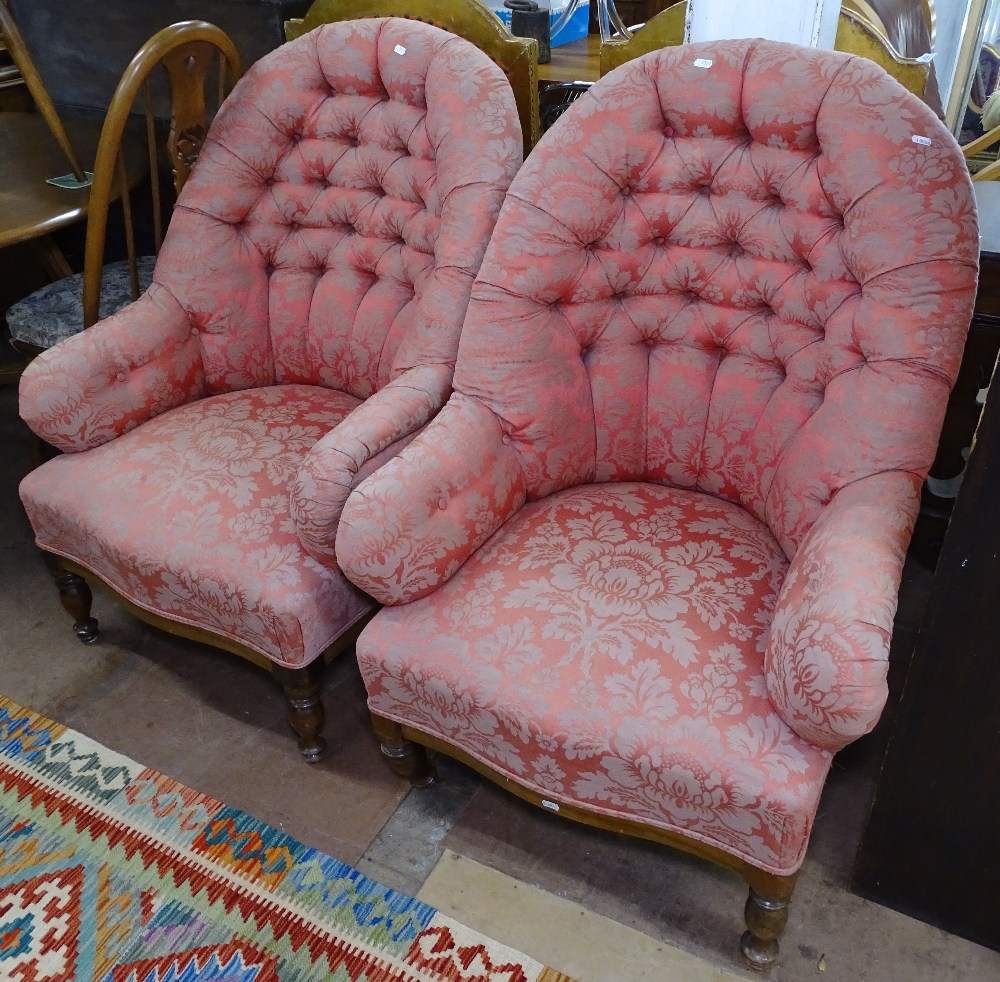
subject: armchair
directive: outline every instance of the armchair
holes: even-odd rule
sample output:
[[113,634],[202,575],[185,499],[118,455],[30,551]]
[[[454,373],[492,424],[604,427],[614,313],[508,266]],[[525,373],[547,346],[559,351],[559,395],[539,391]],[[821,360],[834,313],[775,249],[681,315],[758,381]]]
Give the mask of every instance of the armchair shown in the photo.
[[530,802],[564,816],[686,849],[740,872],[750,886],[742,951],[753,967],[772,964],[833,753],[874,727],[886,697],[887,654],[904,554],[972,312],[978,261],[976,212],[967,170],[954,140],[930,110],[869,60],[754,39],[665,48],[626,63],[579,98],[538,145],[513,182],[472,293],[447,407],[404,451],[357,487],[342,512],[335,548],[345,575],[386,605],[361,632],[356,649],[384,752],[396,770],[423,785],[432,779],[423,746],[456,756]]
[[225,648],[272,669],[289,697],[291,722],[307,761],[322,754],[321,656],[375,608],[338,570],[332,547],[342,501],[356,483],[404,445],[447,400],[468,295],[507,187],[521,160],[521,135],[511,89],[501,71],[472,44],[414,20],[376,19],[326,25],[256,63],[219,110],[178,201],[148,291],[135,303],[37,357],[21,378],[21,415],[38,435],[64,453],[26,476],[20,492],[39,545],[53,560],[57,584],[82,642],[98,637],[87,579],[101,580],[152,624]]

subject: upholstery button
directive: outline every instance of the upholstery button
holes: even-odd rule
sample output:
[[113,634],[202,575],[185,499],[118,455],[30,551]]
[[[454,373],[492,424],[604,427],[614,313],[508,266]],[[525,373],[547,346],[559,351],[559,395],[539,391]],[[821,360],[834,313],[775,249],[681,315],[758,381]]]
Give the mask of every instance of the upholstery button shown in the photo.
[[503,434],[501,442],[505,445],[510,445],[511,441],[511,437],[507,434]]
[[275,184],[275,180],[272,175],[264,180],[264,185],[267,187],[271,187]]
[[302,134],[297,131],[290,134],[290,139],[293,144],[299,144],[302,139]]
[[301,226],[297,221],[290,222],[288,227],[290,231],[296,231],[300,230]]
[[120,371],[116,376],[116,381],[120,383],[124,383],[127,378],[126,374]]
[[190,332],[191,336],[198,336],[200,332],[198,327],[192,327]]
[[438,501],[438,507],[440,510],[444,510],[447,508],[448,502],[446,497],[441,497]]
[[268,263],[265,267],[265,273],[269,276],[274,273],[275,269],[275,265]]

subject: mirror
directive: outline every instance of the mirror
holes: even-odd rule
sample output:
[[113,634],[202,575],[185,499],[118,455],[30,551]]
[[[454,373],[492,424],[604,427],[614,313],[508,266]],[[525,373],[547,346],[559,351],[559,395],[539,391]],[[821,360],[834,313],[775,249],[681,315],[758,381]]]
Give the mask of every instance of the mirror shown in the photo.
[[1000,124],[1000,0],[971,0],[958,48],[954,83],[949,102],[947,120],[955,135],[967,150],[970,169],[975,175],[998,159],[998,146],[991,139],[981,140],[984,135]]

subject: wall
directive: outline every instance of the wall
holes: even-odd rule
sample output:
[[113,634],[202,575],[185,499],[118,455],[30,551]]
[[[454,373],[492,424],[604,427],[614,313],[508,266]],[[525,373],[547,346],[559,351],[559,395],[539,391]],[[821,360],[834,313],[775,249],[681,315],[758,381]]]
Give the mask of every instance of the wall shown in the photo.
[[60,105],[105,111],[122,72],[140,46],[159,29],[185,19],[204,19],[217,25],[231,36],[247,66],[284,41],[283,23],[286,18],[303,15],[311,0],[76,0],[72,5],[63,0],[8,0],[34,61],[54,101]]

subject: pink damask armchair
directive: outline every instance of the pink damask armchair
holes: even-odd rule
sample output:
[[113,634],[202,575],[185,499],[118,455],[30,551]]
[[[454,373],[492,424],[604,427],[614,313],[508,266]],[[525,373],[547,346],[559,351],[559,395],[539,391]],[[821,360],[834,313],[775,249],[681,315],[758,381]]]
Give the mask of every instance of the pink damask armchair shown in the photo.
[[432,779],[419,744],[455,755],[535,804],[572,818],[685,848],[741,872],[750,887],[742,952],[758,968],[772,963],[833,753],[873,728],[886,699],[887,654],[904,554],[971,316],[978,263],[977,222],[968,174],[953,138],[925,106],[865,59],[758,40],[666,48],[620,67],[578,100],[540,142],[512,184],[471,296],[450,402],[418,438],[353,493],[342,514],[336,550],[345,575],[386,605],[363,630],[356,649],[385,754],[417,784]]
[[336,564],[333,542],[342,504],[356,482],[410,439],[446,402],[469,293],[507,187],[522,159],[520,126],[511,89],[501,70],[469,42],[416,21],[374,19],[323,26],[266,56],[247,73],[218,113],[174,213],[149,290],[134,304],[35,359],[21,380],[21,414],[37,434],[64,453],[26,477],[20,492],[41,548],[55,558],[57,584],[82,642],[98,637],[86,576],[99,578],[153,624],[232,650],[273,670],[291,700],[290,720],[308,761],[322,754],[319,657],[377,606],[343,577]]

